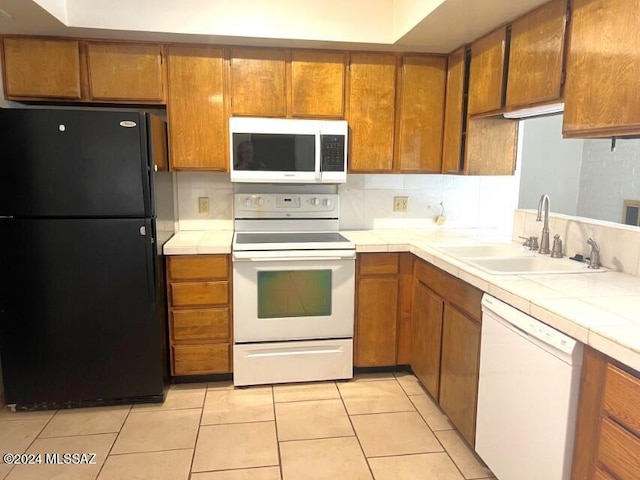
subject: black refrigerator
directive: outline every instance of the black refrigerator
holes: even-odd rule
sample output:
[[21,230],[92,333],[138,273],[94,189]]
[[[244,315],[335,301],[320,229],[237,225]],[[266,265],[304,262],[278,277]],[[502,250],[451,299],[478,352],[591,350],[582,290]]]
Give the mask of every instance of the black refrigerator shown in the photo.
[[43,109],[0,109],[0,353],[6,403],[21,409],[54,408],[135,402],[163,401],[167,375],[166,316],[162,246],[174,232],[173,184],[166,160],[166,123],[156,116],[139,112]]

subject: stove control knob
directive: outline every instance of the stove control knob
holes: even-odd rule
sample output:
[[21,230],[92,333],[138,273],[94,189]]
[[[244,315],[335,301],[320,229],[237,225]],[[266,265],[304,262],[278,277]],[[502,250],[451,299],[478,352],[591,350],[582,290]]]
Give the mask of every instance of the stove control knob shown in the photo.
[[252,203],[252,202],[251,198],[245,198],[243,201],[243,205],[246,207],[251,207]]
[[315,206],[319,206],[320,204],[320,200],[317,198],[311,198],[310,201],[311,205]]
[[262,197],[258,197],[255,201],[255,203],[259,206],[263,206],[265,202],[263,198]]
[[329,199],[324,199],[322,203],[324,205],[322,206],[328,207],[332,206],[332,201]]

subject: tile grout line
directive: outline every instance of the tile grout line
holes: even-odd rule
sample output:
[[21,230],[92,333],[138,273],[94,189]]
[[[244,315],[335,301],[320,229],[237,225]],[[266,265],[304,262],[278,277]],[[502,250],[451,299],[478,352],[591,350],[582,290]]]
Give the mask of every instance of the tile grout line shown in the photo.
[[282,459],[280,446],[280,442],[278,434],[278,425],[276,411],[275,393],[273,385],[271,386],[272,400],[272,405],[274,421],[274,425],[276,437],[276,443],[278,459],[278,464],[280,475],[281,480],[284,478],[282,464]]
[[119,430],[116,434],[116,437],[111,445],[102,465],[101,465],[95,478],[98,479],[100,476],[115,445],[123,428],[131,413],[133,409],[133,405],[131,403],[129,406],[129,410],[126,415],[124,420],[121,425]]
[[192,468],[193,470],[193,463],[195,458],[195,454],[201,429],[203,425],[201,424],[204,413],[204,409],[206,404],[206,398],[208,394],[208,385],[205,389],[205,394],[203,400],[199,419],[198,420],[198,427],[196,435],[195,443],[194,443],[192,456],[187,477],[190,480],[193,474]]
[[[35,442],[35,441],[39,439],[39,436],[44,430],[52,420],[58,412],[60,410],[55,410],[53,415],[47,420],[38,432],[34,438],[24,450],[24,451],[20,453],[25,453]],[[11,467],[4,478],[7,478],[15,468],[15,464],[11,466]]]
[[344,408],[347,414],[348,419],[355,436],[356,440],[357,441],[366,464],[369,471],[372,479],[375,479],[375,477],[370,464],[365,453],[361,442],[359,438],[356,430],[354,426],[343,396],[342,392],[336,383],[336,388],[337,388]]

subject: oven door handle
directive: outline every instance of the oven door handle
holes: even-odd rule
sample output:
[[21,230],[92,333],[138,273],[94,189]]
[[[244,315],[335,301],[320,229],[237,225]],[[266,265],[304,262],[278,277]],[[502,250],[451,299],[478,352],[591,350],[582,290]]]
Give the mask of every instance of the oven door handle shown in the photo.
[[311,251],[307,253],[303,251],[295,255],[274,255],[274,252],[233,252],[233,259],[235,260],[257,262],[291,261],[325,261],[346,260],[355,259],[355,251],[337,251],[331,255],[318,255]]

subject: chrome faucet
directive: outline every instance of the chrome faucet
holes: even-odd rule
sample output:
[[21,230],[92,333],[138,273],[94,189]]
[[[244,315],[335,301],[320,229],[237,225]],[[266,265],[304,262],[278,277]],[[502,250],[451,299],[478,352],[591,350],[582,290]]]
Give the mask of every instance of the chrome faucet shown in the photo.
[[600,268],[600,248],[593,238],[588,238],[587,243],[591,248],[590,256],[588,264],[588,268],[592,269],[596,269]]
[[541,254],[550,254],[549,243],[549,229],[548,225],[549,221],[548,219],[549,213],[549,198],[547,194],[543,194],[540,198],[538,206],[538,209],[536,221],[541,221],[542,219],[543,207],[544,209],[544,222],[541,237],[540,246],[538,252]]

